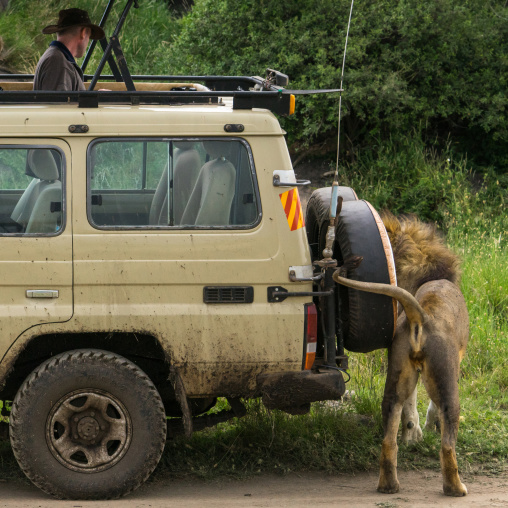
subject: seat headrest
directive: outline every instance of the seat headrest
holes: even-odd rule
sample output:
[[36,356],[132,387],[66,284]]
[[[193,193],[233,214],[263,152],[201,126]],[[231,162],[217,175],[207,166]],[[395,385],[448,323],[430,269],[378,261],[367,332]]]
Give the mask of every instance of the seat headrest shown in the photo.
[[203,144],[205,151],[210,155],[211,159],[216,159],[220,157],[223,157],[230,160],[233,146],[237,144],[230,141],[204,141]]
[[35,177],[47,181],[59,180],[59,171],[50,149],[33,149],[28,152],[28,164],[30,169]]
[[192,141],[174,141],[173,144],[174,147],[182,151],[185,151],[196,148],[196,143]]

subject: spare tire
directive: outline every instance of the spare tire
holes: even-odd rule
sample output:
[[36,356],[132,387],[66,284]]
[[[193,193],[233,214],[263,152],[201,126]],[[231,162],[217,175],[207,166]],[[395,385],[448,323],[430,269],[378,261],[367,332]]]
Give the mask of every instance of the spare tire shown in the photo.
[[[348,278],[360,281],[382,283],[396,285],[395,266],[390,242],[382,221],[375,209],[366,201],[345,201],[337,221],[334,254],[340,267],[343,261],[353,256],[362,256],[363,260],[359,267],[348,273]],[[397,302],[389,297],[357,290],[339,285],[337,303],[337,330],[342,327],[344,347],[350,351],[363,353],[387,347],[391,344],[395,330],[397,315]]]
[[[320,259],[326,242],[326,235],[329,224],[329,213],[332,187],[326,187],[315,190],[312,194],[307,204],[305,222],[308,241],[311,251],[313,260]],[[343,198],[343,202],[350,201],[355,201],[359,199],[352,188],[343,186],[338,186],[338,195]]]

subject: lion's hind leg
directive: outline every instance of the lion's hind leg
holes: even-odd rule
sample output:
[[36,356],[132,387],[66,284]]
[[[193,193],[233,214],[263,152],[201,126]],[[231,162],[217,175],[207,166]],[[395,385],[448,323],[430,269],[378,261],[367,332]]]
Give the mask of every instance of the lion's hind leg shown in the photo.
[[418,380],[418,374],[410,362],[405,341],[398,347],[394,340],[389,356],[389,365],[382,406],[384,434],[380,462],[380,473],[377,491],[384,493],[395,493],[399,491],[399,482],[397,476],[397,436],[404,404],[414,391]]
[[439,410],[432,400],[431,400],[428,407],[426,415],[426,420],[424,426],[425,430],[430,431],[439,431],[441,427],[439,417]]
[[443,481],[443,490],[446,495],[459,497],[467,495],[467,488],[461,481],[459,476],[455,449],[459,426],[460,409],[458,387],[458,375],[459,357],[447,359],[442,347],[433,360],[429,357],[428,368],[424,369],[422,379],[429,394],[439,412],[439,419],[441,430],[441,443],[440,458]]

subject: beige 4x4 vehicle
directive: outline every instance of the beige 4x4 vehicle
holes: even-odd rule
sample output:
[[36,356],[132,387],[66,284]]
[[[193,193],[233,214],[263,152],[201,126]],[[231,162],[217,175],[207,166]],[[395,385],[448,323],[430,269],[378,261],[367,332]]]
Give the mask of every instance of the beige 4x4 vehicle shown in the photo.
[[59,498],[108,498],[121,496],[139,486],[158,464],[167,436],[167,422],[178,422],[188,435],[214,418],[198,418],[220,397],[227,397],[233,409],[215,417],[217,421],[245,413],[240,398],[262,396],[266,406],[294,413],[306,412],[311,401],[339,398],[346,391],[342,374],[348,369],[344,348],[360,352],[387,346],[393,334],[393,305],[390,298],[336,287],[330,276],[337,265],[330,256],[321,260],[328,224],[339,196],[344,202],[337,223],[333,257],[339,264],[352,253],[364,256],[364,262],[350,277],[381,282],[390,281],[390,254],[377,213],[347,188],[320,189],[310,198],[305,222],[283,130],[273,113],[290,114],[295,98],[280,86],[284,76],[270,71],[268,79],[236,77],[167,78],[155,83],[141,77],[134,84],[125,68],[120,69],[125,82],[98,84],[99,73],[89,78],[94,86],[114,89],[110,92],[30,92],[31,84],[17,76],[0,76],[0,251],[0,400],[13,400],[10,418],[10,441],[21,468],[36,485]]

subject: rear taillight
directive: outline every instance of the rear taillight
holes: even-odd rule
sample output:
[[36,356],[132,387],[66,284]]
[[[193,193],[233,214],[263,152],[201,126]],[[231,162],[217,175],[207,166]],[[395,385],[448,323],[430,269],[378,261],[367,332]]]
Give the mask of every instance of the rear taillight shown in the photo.
[[315,361],[317,341],[317,312],[315,304],[305,304],[305,323],[304,346],[304,369],[307,370],[311,369]]

